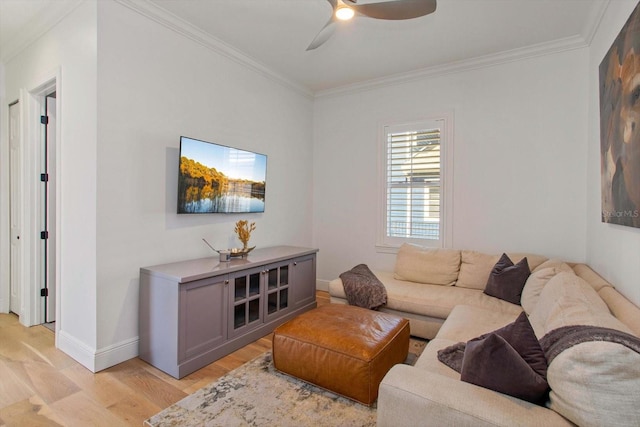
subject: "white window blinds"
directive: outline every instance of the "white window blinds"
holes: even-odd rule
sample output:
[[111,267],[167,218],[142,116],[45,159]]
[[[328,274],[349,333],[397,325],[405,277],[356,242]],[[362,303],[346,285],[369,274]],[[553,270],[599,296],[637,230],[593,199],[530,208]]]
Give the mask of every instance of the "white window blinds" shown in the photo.
[[411,130],[404,129],[396,131],[391,127],[385,128],[386,140],[386,228],[385,233],[387,238],[441,240],[441,129],[437,121],[428,124],[433,126]]

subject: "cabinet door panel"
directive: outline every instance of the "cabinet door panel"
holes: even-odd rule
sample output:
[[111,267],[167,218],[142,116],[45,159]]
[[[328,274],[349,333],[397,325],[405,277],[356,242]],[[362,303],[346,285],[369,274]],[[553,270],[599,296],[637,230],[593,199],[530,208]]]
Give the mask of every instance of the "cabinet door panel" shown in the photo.
[[291,282],[292,302],[297,308],[297,306],[311,302],[315,300],[316,288],[316,271],[315,256],[306,256],[294,260],[291,275],[292,275]]
[[180,332],[179,336],[180,348],[179,360],[182,361],[222,344],[226,339],[226,315],[225,281],[221,279],[202,284],[198,283],[193,285],[185,286],[181,289],[180,302],[181,306],[180,311]]

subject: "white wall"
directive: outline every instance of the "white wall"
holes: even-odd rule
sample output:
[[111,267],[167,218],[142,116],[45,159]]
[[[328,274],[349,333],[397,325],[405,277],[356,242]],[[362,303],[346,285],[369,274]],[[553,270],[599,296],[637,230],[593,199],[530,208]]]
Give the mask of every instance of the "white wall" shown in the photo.
[[451,74],[422,78],[414,81],[367,90],[319,97],[315,103],[314,205],[316,246],[320,248],[318,275],[320,280],[330,280],[362,261],[374,269],[393,269],[394,254],[377,253],[375,247],[380,193],[378,187],[378,128],[380,123],[419,119],[443,112],[454,112],[453,237],[450,247],[496,253],[504,251],[524,251],[576,261],[585,261],[586,198],[587,84],[588,49],[579,49]]
[[[138,331],[138,279],[140,267],[213,255],[200,239],[205,238],[215,247],[239,246],[233,231],[235,222],[240,219],[255,221],[257,226],[250,243],[259,247],[281,244],[308,246],[312,245],[312,99],[282,85],[115,2],[98,2],[98,79],[97,248],[98,348],[107,366],[134,346]],[[187,136],[268,154],[266,208],[265,214],[237,215],[176,215],[179,135]]]
[[[13,102],[19,98],[21,90],[31,90],[59,73],[61,90],[59,96],[61,103],[59,114],[61,119],[60,164],[59,179],[61,221],[59,231],[60,254],[59,291],[62,308],[61,315],[57,320],[58,346],[80,358],[87,356],[95,350],[96,340],[96,179],[96,8],[95,2],[85,2],[62,20],[53,28],[5,64],[6,101]],[[2,198],[3,210],[8,209],[8,200]],[[3,153],[8,141],[3,131]],[[10,284],[3,280],[0,286],[4,288]],[[9,257],[4,251],[2,257]]]
[[602,223],[600,218],[601,206],[599,106],[599,65],[636,5],[638,1],[632,0],[610,2],[589,50],[590,57],[589,70],[589,129],[588,173],[587,186],[587,260],[589,264],[635,304],[640,305],[640,229],[610,224]]

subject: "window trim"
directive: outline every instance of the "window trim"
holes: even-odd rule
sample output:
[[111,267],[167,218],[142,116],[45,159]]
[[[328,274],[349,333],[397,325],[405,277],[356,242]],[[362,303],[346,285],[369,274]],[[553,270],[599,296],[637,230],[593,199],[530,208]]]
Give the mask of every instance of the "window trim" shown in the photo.
[[[376,251],[383,253],[397,253],[398,248],[404,243],[411,243],[426,247],[441,248],[451,247],[453,236],[453,167],[454,139],[453,112],[442,113],[430,115],[420,119],[408,121],[387,121],[379,123],[378,136],[378,202]],[[387,178],[387,151],[386,128],[393,128],[394,132],[408,131],[428,127],[435,121],[442,121],[440,144],[441,156],[441,220],[441,234],[440,239],[436,240],[409,238],[386,238]]]

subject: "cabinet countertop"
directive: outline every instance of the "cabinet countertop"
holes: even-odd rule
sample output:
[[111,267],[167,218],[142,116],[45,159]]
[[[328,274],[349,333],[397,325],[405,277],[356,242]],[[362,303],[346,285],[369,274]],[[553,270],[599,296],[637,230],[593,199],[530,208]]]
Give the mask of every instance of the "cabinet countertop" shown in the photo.
[[140,268],[142,273],[153,276],[165,278],[178,283],[185,283],[216,276],[223,275],[246,269],[284,260],[307,255],[317,253],[319,249],[289,246],[275,246],[256,249],[249,253],[247,257],[239,258],[233,258],[228,262],[219,262],[219,255],[209,257],[164,264]]

